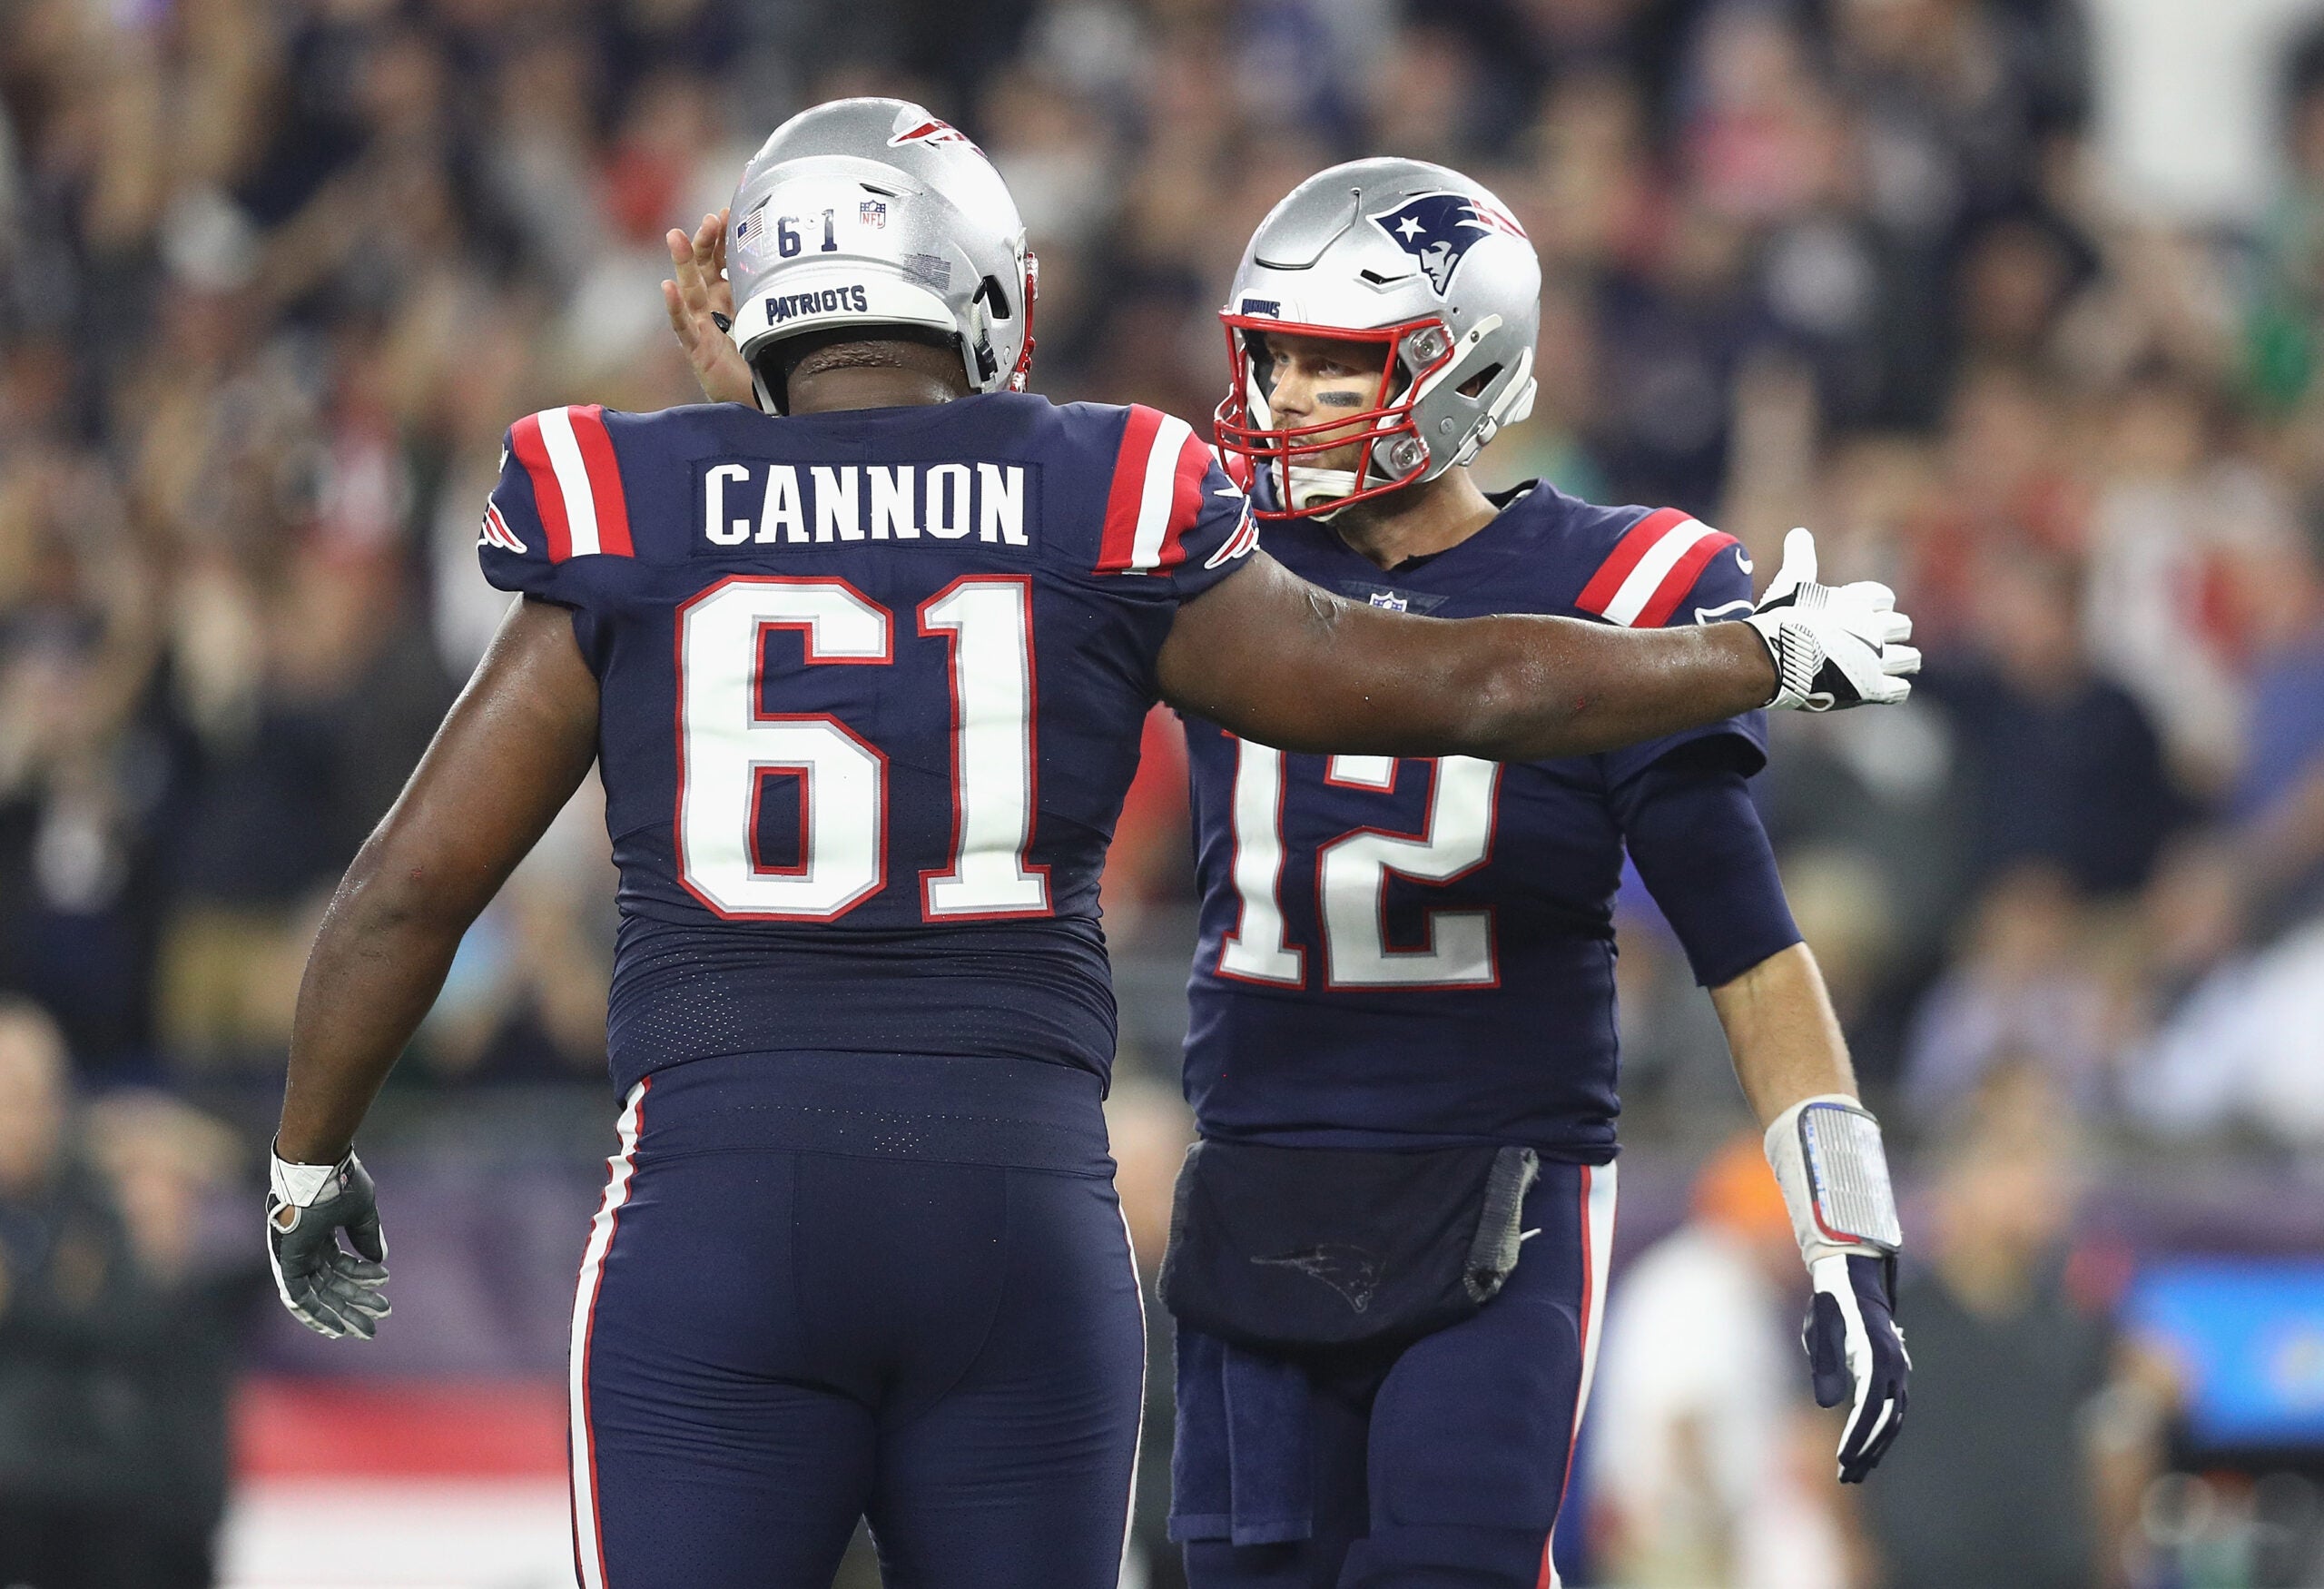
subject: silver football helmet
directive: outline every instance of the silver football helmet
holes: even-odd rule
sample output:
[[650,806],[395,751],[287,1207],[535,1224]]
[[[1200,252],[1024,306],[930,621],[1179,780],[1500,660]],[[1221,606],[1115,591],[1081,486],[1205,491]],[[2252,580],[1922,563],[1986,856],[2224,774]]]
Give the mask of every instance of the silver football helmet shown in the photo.
[[[892,98],[835,100],[799,114],[777,129],[747,164],[733,202],[726,262],[735,306],[732,336],[755,373],[763,370],[763,355],[785,339],[833,328],[917,327],[948,335],[958,345],[972,390],[1023,390],[1033,348],[1030,326],[1038,269],[1018,209],[997,171],[973,142],[920,105]],[[756,373],[762,406],[779,412],[783,397]]]
[[[1336,165],[1302,183],[1261,222],[1243,257],[1224,311],[1233,383],[1216,417],[1221,453],[1274,481],[1273,504],[1254,507],[1261,518],[1320,517],[1469,462],[1502,427],[1522,420],[1532,408],[1541,278],[1539,261],[1523,230],[1492,192],[1451,169],[1413,159],[1374,158]],[[1265,339],[1275,331],[1360,343],[1382,374],[1371,409],[1296,427],[1279,426],[1268,404],[1272,376]],[[1319,467],[1315,459],[1360,439],[1364,445],[1354,469]]]

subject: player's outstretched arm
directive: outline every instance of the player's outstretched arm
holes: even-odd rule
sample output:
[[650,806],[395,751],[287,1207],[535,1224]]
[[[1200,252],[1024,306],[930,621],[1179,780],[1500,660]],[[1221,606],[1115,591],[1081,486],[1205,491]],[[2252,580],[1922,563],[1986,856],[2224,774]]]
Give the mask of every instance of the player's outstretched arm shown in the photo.
[[1446,621],[1358,606],[1300,579],[1260,551],[1245,567],[1181,608],[1157,661],[1163,698],[1246,738],[1292,751],[1430,755],[1457,753],[1511,762],[1592,753],[1703,725],[1768,704],[1778,685],[1768,646],[1743,623],[1637,631],[1556,617],[1513,616]]
[[[571,796],[596,757],[599,694],[563,607],[528,599],[517,602],[393,807],[367,841],[338,887],[309,957],[295,1011],[286,1094],[271,1167],[268,1238],[280,1293],[290,1310],[324,1335],[369,1335],[386,1305],[379,1296],[384,1254],[369,1179],[350,1150],[353,1135],[389,1070],[435,999],[464,933]],[[337,1244],[341,1229],[356,1250],[350,1256]]]
[[1764,706],[1817,711],[1905,700],[1920,656],[1903,643],[1912,627],[1885,587],[1866,582],[1833,588],[1817,583],[1812,535],[1793,530],[1784,566],[1746,621],[1643,631],[1529,614],[1443,621],[1355,605],[1301,580],[1259,551],[1244,567],[1180,608],[1157,661],[1162,698],[1253,740],[1292,751],[1433,755],[1461,754],[1513,762],[1594,753],[1703,725]]

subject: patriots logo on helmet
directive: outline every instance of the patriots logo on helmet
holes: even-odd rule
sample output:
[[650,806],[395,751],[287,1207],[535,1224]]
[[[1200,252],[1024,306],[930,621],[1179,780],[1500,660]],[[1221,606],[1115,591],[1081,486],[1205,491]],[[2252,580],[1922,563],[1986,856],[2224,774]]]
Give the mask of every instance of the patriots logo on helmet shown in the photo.
[[945,122],[932,117],[891,137],[888,142],[890,148],[913,143],[922,143],[933,145],[957,144],[975,151],[977,146],[962,133]]
[[1370,215],[1368,219],[1417,262],[1441,297],[1447,293],[1452,278],[1470,248],[1483,237],[1496,232],[1527,242],[1525,232],[1512,218],[1486,202],[1455,192],[1432,192],[1410,198],[1390,210]]

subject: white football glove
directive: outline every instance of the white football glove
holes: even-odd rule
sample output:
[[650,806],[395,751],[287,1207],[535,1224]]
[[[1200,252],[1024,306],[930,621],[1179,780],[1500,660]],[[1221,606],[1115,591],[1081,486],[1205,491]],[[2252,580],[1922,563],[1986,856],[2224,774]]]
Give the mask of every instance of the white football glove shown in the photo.
[[1768,706],[1823,712],[1866,704],[1898,705],[1910,694],[1906,676],[1919,671],[1920,653],[1904,643],[1913,628],[1909,617],[1895,609],[1894,591],[1878,582],[1863,581],[1836,587],[1817,584],[1817,555],[1811,532],[1797,527],[1786,536],[1784,561],[1748,619],[1768,647],[1778,675],[1778,687]]

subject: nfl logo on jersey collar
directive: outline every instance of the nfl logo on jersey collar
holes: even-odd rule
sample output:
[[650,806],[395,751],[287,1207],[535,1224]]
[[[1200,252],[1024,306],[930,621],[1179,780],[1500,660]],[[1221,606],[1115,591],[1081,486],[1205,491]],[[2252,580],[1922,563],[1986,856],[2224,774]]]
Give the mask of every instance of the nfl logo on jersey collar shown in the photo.
[[1383,590],[1372,592],[1368,598],[1370,607],[1395,612],[1403,612],[1409,610],[1410,603],[1408,598],[1393,591]]

